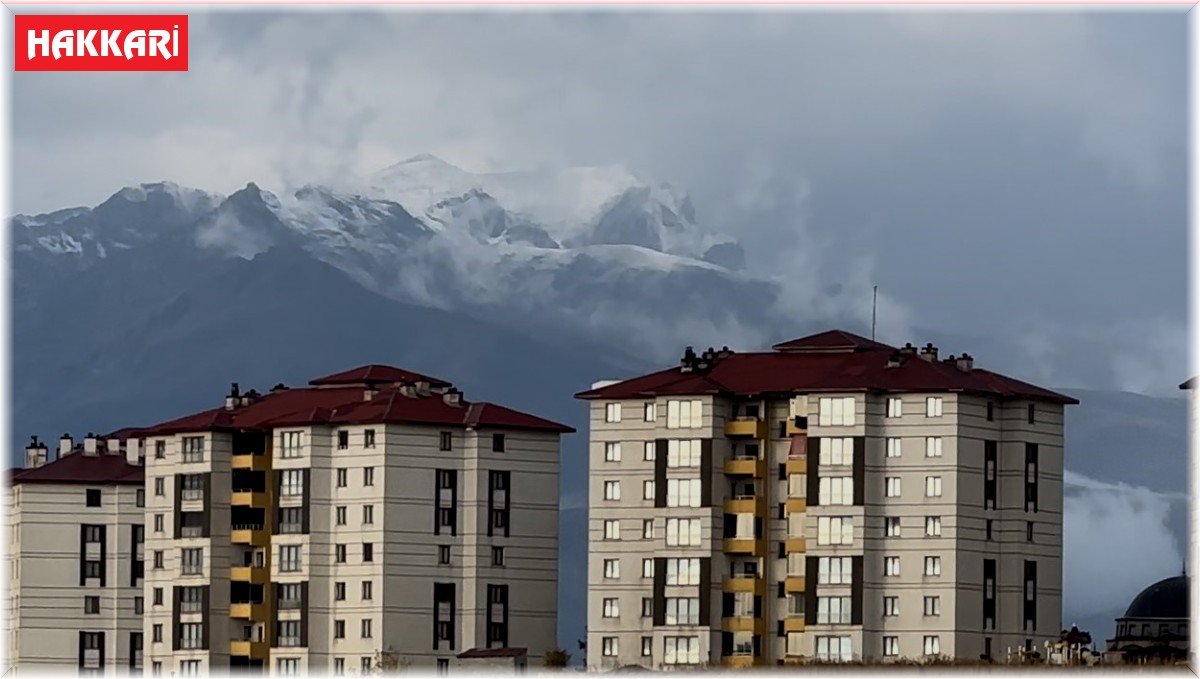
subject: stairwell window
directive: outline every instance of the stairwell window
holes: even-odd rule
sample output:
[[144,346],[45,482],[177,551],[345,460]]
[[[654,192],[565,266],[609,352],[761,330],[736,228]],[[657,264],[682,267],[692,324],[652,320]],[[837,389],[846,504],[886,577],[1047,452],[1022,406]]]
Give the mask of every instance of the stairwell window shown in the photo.
[[942,497],[942,477],[938,476],[927,476],[925,479],[925,496],[931,498]]
[[854,439],[847,437],[841,438],[822,438],[819,462],[821,466],[852,466],[854,454]]
[[821,397],[818,402],[818,426],[855,426],[855,408],[856,402],[854,397]]
[[902,399],[897,397],[891,397],[887,399],[887,411],[886,418],[898,418],[902,416]]
[[281,471],[281,482],[280,491],[281,495],[291,497],[304,495],[303,475],[303,470],[297,469],[290,469]]
[[667,479],[667,507],[700,507],[701,479]]
[[929,418],[942,417],[943,413],[943,397],[926,397],[926,417]]
[[815,655],[818,660],[829,662],[853,662],[852,641],[851,636],[817,636],[815,640]]
[[942,437],[926,437],[926,457],[930,458],[937,457],[942,457]]
[[203,548],[186,548],[181,550],[181,572],[185,575],[199,575],[203,574],[203,564],[204,560],[203,553]]
[[618,442],[609,442],[605,444],[605,462],[621,462],[621,444]]
[[648,402],[644,404],[644,421],[649,422],[654,422],[657,418],[657,410],[656,403],[652,402]]
[[182,459],[184,463],[204,462],[204,437],[195,436],[193,437],[183,437],[182,442]]
[[668,558],[666,564],[666,586],[694,586],[700,584],[700,558]]
[[818,517],[818,545],[848,545],[853,544],[853,521],[851,517]]
[[664,651],[663,662],[667,665],[698,665],[700,661],[700,648],[699,637],[692,636],[688,637],[666,637],[664,641]]
[[817,597],[817,624],[849,624],[851,620],[851,597]]
[[299,545],[281,545],[279,554],[280,558],[279,563],[279,568],[280,572],[297,572],[301,570],[301,549]]
[[667,468],[698,468],[701,464],[701,440],[669,440],[667,447],[668,451]]
[[667,598],[665,602],[665,622],[666,626],[698,625],[700,621],[699,606],[700,601],[698,597],[678,597],[674,598]]
[[609,423],[617,423],[621,422],[621,403],[606,403],[605,417],[605,421]]
[[853,478],[847,477],[827,478],[819,478],[819,494],[821,506],[847,506],[853,504]]
[[703,402],[699,400],[670,400],[667,404],[667,429],[674,429],[701,428],[703,415]]
[[701,526],[700,519],[684,519],[668,518],[666,524],[666,538],[667,546],[701,546]]
[[852,584],[852,559],[848,557],[819,557],[818,562],[818,584],[825,585],[837,585]]
[[281,458],[297,458],[301,456],[302,444],[302,432],[298,431],[286,432],[281,433]]
[[620,481],[606,481],[604,484],[604,499],[607,501],[619,501],[621,498],[620,485]]

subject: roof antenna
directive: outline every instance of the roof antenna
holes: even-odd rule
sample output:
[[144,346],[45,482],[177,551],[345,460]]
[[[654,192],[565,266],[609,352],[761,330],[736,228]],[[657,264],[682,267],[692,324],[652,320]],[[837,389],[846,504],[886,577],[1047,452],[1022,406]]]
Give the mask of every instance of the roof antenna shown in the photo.
[[876,332],[876,320],[877,298],[878,285],[873,285],[872,322],[871,340],[875,342]]

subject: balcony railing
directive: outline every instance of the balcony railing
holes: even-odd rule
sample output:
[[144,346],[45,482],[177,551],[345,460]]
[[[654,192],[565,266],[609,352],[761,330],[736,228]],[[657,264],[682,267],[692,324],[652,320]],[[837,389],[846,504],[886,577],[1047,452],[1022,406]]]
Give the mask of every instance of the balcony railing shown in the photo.
[[203,575],[203,566],[200,564],[185,564],[182,566],[181,571],[182,575]]
[[201,526],[181,526],[180,531],[181,537],[187,538],[202,537],[205,529]]
[[203,500],[203,489],[183,489],[181,492],[181,501],[198,501]]
[[278,640],[278,647],[299,647],[301,644],[301,638],[298,636],[280,636]]
[[280,599],[278,604],[279,610],[297,610],[301,608],[302,602],[298,599]]
[[257,531],[264,530],[265,526],[265,523],[235,523],[230,527],[234,530],[250,530]]
[[279,523],[279,534],[296,534],[303,533],[303,525],[300,523]]
[[179,607],[181,613],[202,613],[202,602],[196,601],[181,601]]
[[191,638],[182,638],[180,641],[180,649],[191,650],[202,648],[203,644],[201,639]]

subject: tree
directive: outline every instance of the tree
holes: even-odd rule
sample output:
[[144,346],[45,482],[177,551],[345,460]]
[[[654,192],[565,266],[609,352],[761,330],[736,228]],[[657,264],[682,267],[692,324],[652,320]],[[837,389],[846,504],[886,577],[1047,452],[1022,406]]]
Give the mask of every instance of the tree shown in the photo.
[[374,672],[377,674],[388,674],[401,672],[408,668],[411,664],[411,660],[399,653],[389,646],[385,649],[376,652],[374,666]]
[[547,651],[544,655],[544,665],[548,668],[564,668],[568,666],[571,658],[571,653],[561,648],[555,648]]

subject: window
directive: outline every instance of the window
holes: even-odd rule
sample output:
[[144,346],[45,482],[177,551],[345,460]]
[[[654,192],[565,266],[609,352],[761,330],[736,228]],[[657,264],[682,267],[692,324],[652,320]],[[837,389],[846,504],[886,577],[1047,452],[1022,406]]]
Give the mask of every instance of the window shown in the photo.
[[183,575],[198,575],[203,573],[203,548],[186,548],[181,550],[181,565]]
[[817,624],[849,624],[851,619],[851,597],[817,597]]
[[925,479],[925,496],[931,498],[942,496],[942,478],[939,476],[927,476]]
[[348,470],[344,468],[339,468],[336,472],[336,486],[339,488],[345,488],[348,484]]
[[620,563],[618,559],[605,559],[603,562],[603,577],[606,579],[619,579],[620,575]]
[[371,601],[373,598],[373,582],[369,580],[364,580],[361,584],[361,599],[364,601]]
[[605,462],[621,462],[621,444],[618,442],[609,442],[605,444]]
[[163,624],[154,624],[152,627],[152,643],[163,643]]
[[180,639],[180,647],[183,649],[199,649],[203,647],[203,623],[182,623],[179,625]]
[[669,440],[667,446],[668,457],[667,462],[667,468],[698,468],[701,464],[701,440]]
[[99,596],[84,596],[84,614],[100,614],[100,600]]
[[363,543],[362,548],[363,559],[363,563],[369,563],[373,562],[373,543]]
[[609,423],[617,423],[621,421],[621,403],[606,403],[605,417],[605,421]]
[[926,616],[940,616],[940,596],[925,596],[923,599],[923,614]]
[[364,675],[373,674],[373,657],[362,657],[360,660],[360,673]]
[[155,514],[153,517],[153,525],[155,533],[160,533],[164,532],[164,514]]
[[644,443],[644,461],[654,461],[656,458],[656,443],[653,441],[649,441]]
[[280,572],[297,572],[301,570],[301,547],[298,545],[282,545],[280,548],[280,555],[279,568]]
[[289,469],[281,471],[281,495],[290,497],[301,496],[304,494],[303,478],[303,470],[299,469]]
[[898,616],[899,612],[898,600],[898,596],[885,596],[883,599],[883,616],[888,617],[893,617]]
[[362,509],[362,523],[365,525],[369,525],[373,524],[373,505],[364,505]]
[[670,586],[694,586],[700,584],[700,558],[668,558],[666,562],[666,578],[665,585]]
[[337,544],[335,547],[335,563],[342,564],[347,563],[347,546],[344,544]]
[[654,575],[654,560],[650,558],[646,558],[642,560],[642,579],[651,579]]
[[855,426],[855,397],[821,397],[818,403],[818,424],[823,427],[830,426]]
[[900,519],[899,517],[885,517],[885,532],[887,537],[901,537]]
[[159,441],[155,441],[155,453],[154,455],[155,459],[165,459],[166,446],[166,442],[162,440],[157,440]]
[[361,638],[366,639],[372,638],[372,619],[366,618],[361,621]]
[[851,637],[847,636],[817,636],[814,641],[815,655],[818,660],[828,662],[849,662],[853,660]]
[[887,477],[885,480],[885,496],[891,498],[898,498],[901,494],[901,481],[900,477]]
[[942,397],[927,397],[926,402],[926,416],[930,418],[941,417],[943,413],[943,401]]
[[667,507],[700,507],[701,479],[667,479]]
[[652,402],[644,403],[644,421],[648,422],[652,422],[656,421],[657,413],[656,403]]
[[902,439],[898,438],[888,438],[886,441],[886,458],[900,458],[902,454]]
[[620,524],[619,520],[604,520],[604,540],[620,540]]
[[649,618],[653,616],[653,599],[648,597],[641,598],[641,618]]
[[374,467],[365,467],[363,470],[363,485],[366,487],[370,487],[374,485]]
[[346,584],[343,582],[334,582],[334,597],[335,601],[346,601]]
[[819,462],[821,466],[852,466],[854,451],[854,438],[823,438],[821,444]]
[[941,536],[941,517],[926,517],[925,528],[925,535],[928,537],[937,537]]
[[335,508],[336,525],[343,526],[347,524],[347,507],[343,506],[339,506]]
[[824,585],[851,584],[852,578],[852,572],[851,567],[852,561],[850,557],[818,557],[818,584]]
[[603,618],[619,618],[619,606],[618,599],[614,598],[605,598],[603,601]]
[[153,552],[153,569],[164,569],[164,554],[162,550],[157,550]]
[[887,399],[887,413],[886,417],[891,418],[897,418],[902,416],[902,399],[897,397],[891,397]]
[[154,480],[155,496],[165,496],[165,482],[164,478],[160,477],[156,477]]
[[492,562],[492,566],[497,567],[503,567],[505,564],[505,556],[503,547],[491,547]]
[[137,615],[142,615],[144,612],[144,596],[134,596],[134,613]]
[[298,647],[300,644],[300,621],[294,620],[282,621],[277,622],[278,636],[278,647]]
[[1035,424],[1035,417],[1036,409],[1034,404],[1029,404],[1027,410],[1028,424]]
[[985,522],[985,536],[986,540],[991,541],[993,538],[993,520],[988,518]]
[[701,546],[701,525],[699,519],[682,519],[668,518],[666,522],[666,538],[667,546]]
[[700,620],[699,597],[684,598],[680,597],[668,597],[665,601],[665,622],[667,626],[690,625],[698,625]]
[[699,637],[693,636],[689,637],[666,637],[664,643],[664,651],[663,662],[667,665],[698,665],[700,661],[700,650]]
[[1027,522],[1026,530],[1026,534],[1027,542],[1034,542],[1034,523],[1030,521],[1031,522]]
[[205,442],[203,437],[183,437],[182,442],[182,446],[183,450],[182,454],[183,462],[202,462],[204,459],[204,444]]
[[941,576],[941,561],[939,556],[927,556],[924,560],[924,576]]
[[641,654],[644,657],[648,657],[652,655],[653,641],[653,637],[641,637],[641,643],[642,647]]
[[994,421],[994,402],[990,401],[986,405],[986,417],[987,421]]
[[935,635],[924,636],[923,651],[926,656],[933,656],[940,655],[940,644],[939,637]]
[[851,517],[818,517],[818,545],[848,545],[853,544],[853,522]]
[[180,662],[180,674],[183,676],[200,676],[201,672],[201,660],[185,660]]
[[364,437],[364,447],[369,449],[375,447],[375,429],[367,429],[363,431]]
[[297,458],[301,456],[301,452],[302,432],[296,431],[292,432],[281,432],[281,458]]
[[926,437],[926,457],[942,457],[942,437]]
[[452,433],[448,431],[440,431],[439,449],[442,451],[448,451],[452,450]]
[[653,500],[655,497],[655,488],[654,481],[643,481],[643,500]]
[[899,638],[895,636],[885,636],[883,639],[883,655],[886,657],[899,657]]
[[643,522],[642,538],[646,540],[654,540],[654,523],[653,519],[644,519]]
[[618,655],[618,639],[615,637],[602,637],[602,655],[606,657],[614,657]]
[[339,430],[337,433],[337,449],[342,450],[347,449],[349,441],[349,432],[344,430]]
[[277,660],[277,673],[286,676],[297,676],[299,673],[299,658],[281,658]]
[[819,478],[819,501],[822,506],[847,505],[853,504],[853,477],[844,477],[828,478]]
[[139,487],[136,491],[135,501],[136,507],[141,508],[145,508],[145,490]]
[[334,620],[334,639],[345,639],[345,620]]
[[604,499],[607,501],[618,501],[621,499],[620,486],[620,481],[606,481],[604,484]]
[[884,575],[887,577],[898,577],[900,574],[900,557],[896,556],[886,556],[884,559]]
[[670,400],[667,404],[667,429],[675,429],[700,428],[702,424],[703,403],[699,400]]

